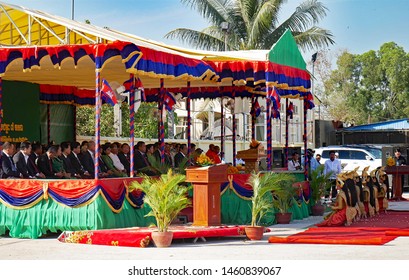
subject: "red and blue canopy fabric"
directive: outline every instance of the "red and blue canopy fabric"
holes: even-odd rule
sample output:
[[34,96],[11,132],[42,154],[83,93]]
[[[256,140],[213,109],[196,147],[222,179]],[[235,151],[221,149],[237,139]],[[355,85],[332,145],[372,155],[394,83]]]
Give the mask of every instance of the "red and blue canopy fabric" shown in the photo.
[[88,57],[95,62],[95,66],[97,70],[102,69],[106,63],[115,57],[121,57],[125,70],[130,73],[145,75],[158,78],[178,78],[204,80],[217,80],[218,78],[212,68],[204,61],[176,54],[164,52],[143,47],[139,47],[132,43],[119,41],[114,41],[116,42],[105,44],[71,45],[55,46],[39,46],[16,48],[0,48],[0,77],[5,74],[9,65],[17,59],[23,59],[23,71],[39,68],[41,59],[48,56],[55,67],[61,67],[62,63],[65,59],[70,58],[74,60],[74,65],[77,66],[78,61],[84,57]]
[[100,195],[104,198],[111,210],[118,213],[122,210],[123,204],[126,198],[133,207],[138,208],[142,207],[144,194],[137,190],[128,193],[128,187],[131,182],[136,180],[141,182],[142,178],[111,178],[113,179],[91,180],[0,180],[0,202],[13,209],[26,209],[31,207],[43,200],[49,199],[49,197],[58,203],[70,207],[81,207],[90,204]]

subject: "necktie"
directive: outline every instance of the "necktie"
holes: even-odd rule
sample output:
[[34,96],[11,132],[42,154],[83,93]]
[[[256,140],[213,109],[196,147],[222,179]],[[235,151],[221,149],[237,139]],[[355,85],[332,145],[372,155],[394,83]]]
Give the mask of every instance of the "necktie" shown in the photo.
[[30,163],[35,170],[36,174],[39,173],[38,170],[37,166],[35,164],[30,157],[28,159]]

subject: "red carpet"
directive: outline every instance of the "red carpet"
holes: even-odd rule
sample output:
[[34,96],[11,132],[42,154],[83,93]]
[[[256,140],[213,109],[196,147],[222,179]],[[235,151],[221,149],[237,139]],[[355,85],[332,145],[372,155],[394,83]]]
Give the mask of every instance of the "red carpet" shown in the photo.
[[365,220],[353,223],[351,226],[345,227],[317,227],[311,228],[303,232],[286,237],[279,237],[273,236],[269,238],[268,243],[293,243],[316,244],[331,244],[354,245],[383,245],[393,240],[399,236],[409,236],[409,212],[400,212],[388,211],[387,214],[382,213],[378,216]]
[[[91,244],[98,245],[120,246],[145,247],[150,244],[152,230],[153,231],[157,229],[153,227],[154,228],[138,228],[116,229],[105,230],[85,231],[63,232],[58,239],[59,241],[67,243]],[[191,239],[203,237],[215,237],[238,236],[245,236],[244,230],[244,226],[225,226],[205,227],[183,226],[171,226],[170,230],[173,231],[173,239]],[[271,231],[268,228],[267,231]]]

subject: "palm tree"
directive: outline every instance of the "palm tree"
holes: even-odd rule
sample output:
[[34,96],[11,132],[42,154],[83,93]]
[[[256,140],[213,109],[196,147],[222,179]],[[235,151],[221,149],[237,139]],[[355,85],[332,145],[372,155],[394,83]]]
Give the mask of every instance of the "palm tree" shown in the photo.
[[[169,32],[165,37],[172,39],[176,38],[194,47],[203,49],[214,50],[230,50],[269,49],[280,37],[284,33],[286,29],[290,29],[300,47],[304,50],[322,48],[334,43],[333,36],[330,31],[315,26],[322,18],[326,16],[327,9],[322,3],[315,0],[306,0],[299,5],[289,18],[282,22],[278,22],[278,16],[287,0],[181,0],[183,4],[186,4],[197,10],[201,15],[209,21],[212,25],[201,31],[198,31],[186,28],[179,28]],[[226,31],[226,23],[228,23],[228,30]]]

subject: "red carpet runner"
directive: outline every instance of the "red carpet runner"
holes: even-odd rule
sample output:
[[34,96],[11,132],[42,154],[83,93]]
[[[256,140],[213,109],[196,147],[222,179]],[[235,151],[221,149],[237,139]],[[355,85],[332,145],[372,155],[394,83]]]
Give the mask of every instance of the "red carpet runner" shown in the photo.
[[269,238],[268,243],[292,243],[315,244],[367,245],[383,245],[399,236],[409,236],[409,212],[400,212],[388,211],[387,214],[382,213],[378,216],[365,220],[353,223],[351,226],[346,227],[318,227],[310,228],[303,232],[286,237],[279,237],[273,236]]
[[[157,229],[155,228],[128,228],[126,229],[96,230],[97,231],[85,231],[63,232],[58,239],[59,241],[67,243],[94,244],[100,245],[119,246],[144,247],[149,245],[151,238],[151,232]],[[244,226],[230,226],[208,227],[180,226],[171,226],[170,230],[173,231],[173,239],[190,239],[203,237],[207,238],[212,237],[241,236],[245,236],[244,230]]]

